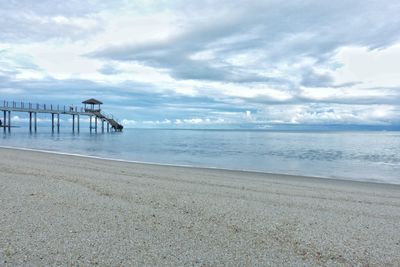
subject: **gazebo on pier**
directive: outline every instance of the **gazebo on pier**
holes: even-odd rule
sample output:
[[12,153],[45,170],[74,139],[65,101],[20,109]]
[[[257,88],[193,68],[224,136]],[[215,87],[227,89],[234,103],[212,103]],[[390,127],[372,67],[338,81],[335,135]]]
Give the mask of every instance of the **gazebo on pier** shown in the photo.
[[86,100],[81,103],[84,104],[84,108],[85,112],[100,112],[101,110],[101,105],[104,103],[100,101],[93,98]]

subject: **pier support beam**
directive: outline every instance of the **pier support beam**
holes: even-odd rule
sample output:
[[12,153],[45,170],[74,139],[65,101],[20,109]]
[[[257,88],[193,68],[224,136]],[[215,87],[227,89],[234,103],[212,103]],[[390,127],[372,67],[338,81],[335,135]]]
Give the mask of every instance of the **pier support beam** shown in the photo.
[[57,113],[57,131],[59,134],[60,130],[60,115],[61,114]]
[[108,121],[107,123],[107,132],[111,131],[110,130],[110,125]]
[[54,132],[55,125],[54,122],[54,113],[51,114],[52,118],[52,132]]
[[8,130],[10,133],[11,127],[11,111],[9,111],[8,114]]
[[32,112],[29,112],[29,131],[32,132]]
[[73,113],[72,118],[72,131],[75,132],[75,116]]
[[34,130],[36,134],[37,131],[37,112],[35,112],[34,115]]
[[92,116],[88,116],[90,117],[90,132],[92,132]]
[[6,131],[7,122],[6,117],[6,111],[4,111],[3,125],[3,129],[5,133]]
[[104,120],[100,121],[102,122],[102,133],[104,133]]
[[79,134],[80,130],[80,115],[77,115],[77,131]]
[[97,116],[95,116],[95,131],[97,134]]

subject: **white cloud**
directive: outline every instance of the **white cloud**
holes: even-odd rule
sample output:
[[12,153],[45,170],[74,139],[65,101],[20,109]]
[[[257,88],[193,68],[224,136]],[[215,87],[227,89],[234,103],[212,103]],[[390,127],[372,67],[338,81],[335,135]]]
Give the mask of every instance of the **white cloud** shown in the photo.
[[338,104],[330,105],[316,104],[314,105],[296,105],[273,107],[269,107],[259,111],[257,118],[257,121],[267,123],[277,123],[284,124],[288,123],[301,124],[380,124],[388,125],[393,124],[398,124],[400,121],[399,117],[400,113],[400,108],[387,105],[374,105],[370,106],[360,105],[342,105]]
[[121,122],[124,127],[128,128],[133,127],[137,125],[137,121],[133,120],[125,119],[124,118]]
[[398,72],[400,68],[400,43],[383,49],[370,50],[365,47],[342,47],[335,58],[342,66],[331,73],[339,83],[343,83],[355,81],[360,81],[364,87],[381,87],[400,86],[400,76]]
[[10,88],[0,88],[0,92],[1,94],[12,95],[18,95],[24,93],[25,91],[20,89]]

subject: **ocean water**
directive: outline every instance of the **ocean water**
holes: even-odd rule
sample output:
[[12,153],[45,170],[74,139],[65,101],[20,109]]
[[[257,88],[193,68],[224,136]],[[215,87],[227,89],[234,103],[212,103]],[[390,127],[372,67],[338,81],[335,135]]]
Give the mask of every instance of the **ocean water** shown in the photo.
[[276,173],[356,180],[364,180],[400,184],[400,132],[356,131],[352,132],[346,131],[331,132],[327,131],[265,131],[243,130],[187,130],[165,129],[127,129],[120,133],[95,133],[82,132],[78,134],[71,133],[70,129],[62,129],[60,134],[53,134],[46,129],[39,129],[37,134],[29,134],[26,129],[19,129],[15,128],[9,133],[0,132],[0,146],[28,148],[78,154],[134,161],[179,165],[183,165]]

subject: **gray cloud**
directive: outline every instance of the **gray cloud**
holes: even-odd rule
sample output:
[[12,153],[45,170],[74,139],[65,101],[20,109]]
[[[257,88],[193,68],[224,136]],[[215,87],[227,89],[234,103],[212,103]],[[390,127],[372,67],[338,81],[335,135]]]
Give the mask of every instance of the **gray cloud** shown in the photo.
[[[292,1],[284,3],[280,1],[207,1],[206,5],[195,3],[176,4],[181,8],[181,14],[184,26],[182,32],[166,40],[141,44],[128,44],[111,46],[101,50],[93,52],[91,56],[108,59],[139,62],[146,65],[168,70],[175,79],[191,79],[234,82],[263,82],[267,83],[273,79],[264,74],[283,65],[292,65],[304,59],[312,59],[315,66],[326,64],[340,47],[347,45],[354,46],[364,46],[374,49],[386,47],[399,40],[400,32],[399,4],[392,1],[344,1],[327,2],[315,1]],[[325,86],[332,85],[332,79],[327,75],[317,75],[310,69],[298,78],[307,86]],[[241,54],[253,56],[251,63],[241,66],[228,61],[236,56]],[[206,51],[212,52],[212,58],[205,60],[193,59],[194,55]],[[286,84],[292,84],[293,77],[288,72]]]
[[[78,104],[83,100],[90,97],[95,97],[104,101],[106,109],[112,110],[115,116],[122,118],[129,118],[138,122],[149,121],[180,120],[184,123],[189,122],[194,118],[197,120],[201,118],[226,124],[249,123],[259,124],[292,123],[311,124],[316,123],[373,124],[398,124],[400,116],[399,102],[400,98],[400,88],[388,88],[386,94],[376,98],[332,98],[328,100],[316,100],[295,95],[290,101],[278,101],[260,97],[240,99],[231,97],[223,97],[219,98],[202,96],[183,96],[165,88],[164,93],[159,93],[152,85],[140,83],[128,82],[111,85],[76,79],[58,80],[50,78],[39,80],[16,81],[0,74],[0,82],[2,86],[0,92],[5,100],[14,101],[28,101],[52,104]],[[378,116],[375,111],[383,106],[388,111],[386,115]],[[245,115],[247,110],[251,111],[253,119],[249,122]]]
[[101,22],[96,20],[92,15],[100,10],[98,5],[93,1],[83,1],[73,0],[69,1],[53,0],[36,1],[24,0],[19,1],[2,1],[0,5],[0,38],[1,42],[10,42],[25,43],[33,41],[42,41],[55,38],[61,39],[70,38],[82,38],[86,35],[89,35],[101,29]]
[[104,65],[102,68],[101,67],[98,71],[102,74],[107,75],[113,75],[121,73],[122,72],[111,65],[109,64]]
[[319,74],[314,71],[311,69],[309,69],[302,74],[302,79],[301,83],[303,86],[310,87],[327,87],[331,86],[334,82],[333,78],[328,74]]

